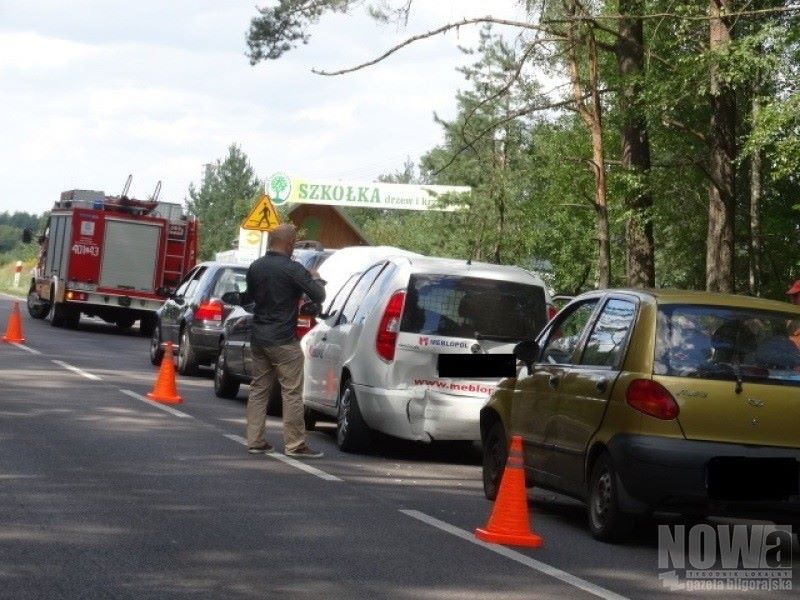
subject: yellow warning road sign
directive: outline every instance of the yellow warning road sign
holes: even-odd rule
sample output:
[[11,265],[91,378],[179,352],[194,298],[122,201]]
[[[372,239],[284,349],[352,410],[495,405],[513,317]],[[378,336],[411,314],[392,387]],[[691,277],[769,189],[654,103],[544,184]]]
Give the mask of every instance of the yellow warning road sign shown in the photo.
[[269,196],[263,194],[252,210],[242,223],[241,228],[250,230],[261,231],[271,231],[280,224],[280,220]]

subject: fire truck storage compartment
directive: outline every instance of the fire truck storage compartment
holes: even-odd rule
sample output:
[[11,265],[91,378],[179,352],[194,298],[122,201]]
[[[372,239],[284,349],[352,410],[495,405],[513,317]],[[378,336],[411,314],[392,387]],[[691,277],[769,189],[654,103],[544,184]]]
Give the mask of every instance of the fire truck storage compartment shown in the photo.
[[54,274],[62,278],[66,276],[69,256],[71,233],[72,215],[53,215],[50,217],[49,230],[49,236],[45,268],[45,275],[49,278]]
[[162,234],[162,228],[160,224],[106,218],[101,271],[99,283],[101,287],[118,288],[152,292],[155,288],[155,277],[158,266],[157,261]]

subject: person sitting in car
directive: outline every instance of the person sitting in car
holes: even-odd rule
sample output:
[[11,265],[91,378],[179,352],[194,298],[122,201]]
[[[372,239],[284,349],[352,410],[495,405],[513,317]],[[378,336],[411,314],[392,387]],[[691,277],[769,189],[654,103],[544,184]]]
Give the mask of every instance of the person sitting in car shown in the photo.
[[758,364],[767,368],[781,370],[791,370],[800,371],[800,319],[794,319],[787,321],[785,330],[776,331],[762,342],[756,350],[754,357]]

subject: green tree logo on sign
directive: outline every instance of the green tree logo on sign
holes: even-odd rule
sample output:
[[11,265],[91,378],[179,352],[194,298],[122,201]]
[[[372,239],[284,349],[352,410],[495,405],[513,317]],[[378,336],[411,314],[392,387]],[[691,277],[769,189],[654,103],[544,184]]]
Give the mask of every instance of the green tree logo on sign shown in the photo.
[[282,173],[276,173],[271,176],[267,183],[269,195],[275,205],[279,205],[286,202],[291,192],[291,181],[288,176]]

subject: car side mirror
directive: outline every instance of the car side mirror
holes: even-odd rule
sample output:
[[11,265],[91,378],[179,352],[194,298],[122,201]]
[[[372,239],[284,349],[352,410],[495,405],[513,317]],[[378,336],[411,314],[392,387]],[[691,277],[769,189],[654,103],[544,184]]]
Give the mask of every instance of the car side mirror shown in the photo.
[[307,317],[317,317],[320,313],[320,308],[318,304],[314,302],[304,302],[299,308],[299,315]]
[[30,228],[24,228],[22,234],[22,243],[24,244],[28,244],[32,242],[33,240],[33,234]]
[[528,375],[531,375],[533,371],[533,366],[538,357],[540,349],[538,343],[533,340],[526,340],[517,344],[514,348],[513,352],[514,356],[526,366]]
[[242,304],[242,300],[240,292],[236,291],[231,291],[224,293],[221,297],[221,299],[224,304],[230,305],[241,306]]
[[316,317],[319,319],[323,320],[327,320],[337,315],[338,310],[334,310],[328,313],[324,312],[322,312]]

